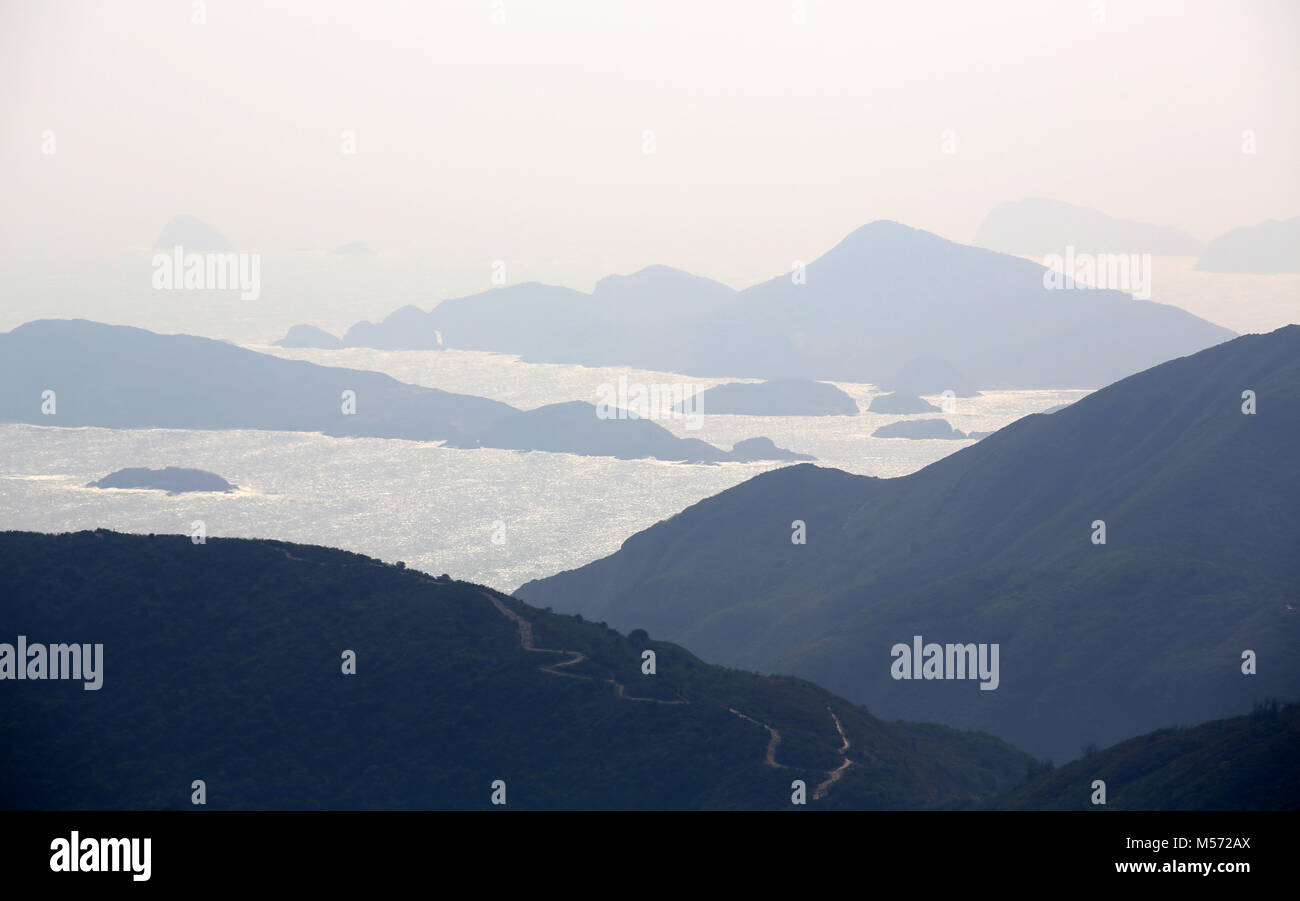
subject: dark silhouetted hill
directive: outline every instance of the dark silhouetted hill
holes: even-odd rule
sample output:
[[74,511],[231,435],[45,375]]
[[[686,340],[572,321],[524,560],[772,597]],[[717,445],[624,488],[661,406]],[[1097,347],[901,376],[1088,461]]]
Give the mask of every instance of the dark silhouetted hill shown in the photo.
[[[103,643],[102,687],[88,692],[76,681],[5,681],[3,716],[7,741],[0,743],[0,807],[32,809],[189,809],[193,780],[206,782],[207,809],[491,809],[492,782],[505,781],[507,809],[789,808],[793,779],[806,781],[809,808],[970,806],[1021,783],[1031,759],[994,738],[937,727],[885,722],[809,683],[788,677],[764,677],[707,664],[673,644],[538,610],[482,586],[428,575],[347,552],[271,541],[132,535],[98,531],[58,535],[0,532],[0,611],[9,641]],[[836,718],[850,743],[851,767],[816,801],[813,793],[844,760]],[[656,651],[656,675],[642,675],[643,650]],[[341,672],[346,651],[355,653],[355,675]]]
[[[1300,706],[1263,702],[1251,714],[1208,722],[1194,727],[1164,729],[1133,738],[1105,750],[1092,752],[1066,766],[1040,773],[993,805],[1013,809],[1060,810],[1300,810]],[[1106,783],[1106,806],[1091,804],[1094,779]]]

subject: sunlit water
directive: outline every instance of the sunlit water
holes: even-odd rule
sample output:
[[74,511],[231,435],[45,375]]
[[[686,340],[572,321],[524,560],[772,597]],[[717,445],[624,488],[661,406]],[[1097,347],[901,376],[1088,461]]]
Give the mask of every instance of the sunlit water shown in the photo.
[[[1078,389],[986,392],[977,397],[949,399],[950,411],[899,417],[865,412],[872,398],[883,392],[871,384],[833,383],[854,398],[862,412],[856,416],[770,417],[710,414],[706,398],[702,404],[703,417],[664,417],[656,420],[679,436],[696,438],[727,449],[740,440],[764,435],[782,448],[815,455],[819,464],[883,478],[907,474],[966,445],[971,441],[883,439],[869,437],[879,426],[901,419],[939,417],[965,433],[994,431],[1025,415],[1069,403],[1089,393]],[[685,386],[697,392],[725,382],[754,380],[702,379],[669,372],[622,368],[523,363],[516,356],[469,351],[388,351],[360,348],[338,350],[292,349],[255,345],[257,351],[328,365],[384,372],[404,382],[492,398],[526,409],[563,401],[580,400],[595,404],[601,397],[603,385],[618,385],[619,379],[645,386]],[[944,404],[944,398],[930,397],[935,407]]]
[[[193,522],[201,519],[209,536],[274,538],[339,547],[510,590],[528,580],[581,565],[615,551],[626,538],[702,499],[784,463],[700,465],[486,449],[460,450],[411,441],[330,438],[319,434],[253,431],[119,430],[0,424],[0,528],[56,532],[102,527],[137,533],[189,533]],[[281,351],[327,364],[374,368],[411,382],[496,398],[524,408],[571,399],[595,400],[600,383],[626,375],[630,382],[711,384],[670,373],[520,363],[503,355],[467,351]],[[898,476],[914,471],[972,442],[870,438],[873,429],[900,416],[768,417],[720,416],[706,413],[698,430],[682,419],[660,421],[676,433],[728,447],[741,438],[765,435],[781,446],[817,455],[819,464],[876,476]],[[1024,415],[1077,399],[1086,391],[1005,391],[956,400],[955,412],[942,416],[961,430],[994,430]],[[215,472],[241,487],[237,493],[168,495],[156,491],[95,489],[85,484],[124,467],[188,466]],[[876,390],[867,385],[840,384],[865,407]]]

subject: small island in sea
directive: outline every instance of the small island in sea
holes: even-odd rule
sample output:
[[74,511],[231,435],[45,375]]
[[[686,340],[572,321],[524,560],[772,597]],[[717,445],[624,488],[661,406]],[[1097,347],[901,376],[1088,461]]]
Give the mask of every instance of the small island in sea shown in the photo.
[[299,324],[291,327],[283,338],[273,343],[273,346],[296,348],[341,349],[344,345],[341,339],[330,333],[313,325],[305,324]]
[[[781,379],[755,383],[734,382],[716,386],[700,393],[690,407],[705,413],[770,416],[804,416],[855,415],[860,411],[852,397],[834,385],[810,379]],[[678,411],[685,409],[684,405],[678,404]]]
[[872,437],[887,438],[930,439],[951,439],[962,440],[968,437],[965,433],[951,427],[944,419],[921,419],[917,420],[905,420],[887,424],[877,429],[872,433]]
[[793,451],[778,447],[772,440],[766,437],[753,437],[735,443],[730,454],[730,460],[737,462],[747,462],[777,460],[800,461],[809,461],[818,459],[812,455]]
[[164,490],[171,494],[194,492],[233,492],[238,488],[218,475],[201,470],[168,466],[160,469],[138,468],[125,468],[110,474],[99,480],[88,483],[86,487],[107,488]]
[[908,414],[928,412],[939,412],[941,408],[930,403],[917,395],[900,392],[895,392],[876,396],[872,399],[868,408],[868,412],[891,414]]
[[376,251],[363,241],[356,240],[334,248],[329,251],[329,254],[333,256],[372,256],[376,255]]

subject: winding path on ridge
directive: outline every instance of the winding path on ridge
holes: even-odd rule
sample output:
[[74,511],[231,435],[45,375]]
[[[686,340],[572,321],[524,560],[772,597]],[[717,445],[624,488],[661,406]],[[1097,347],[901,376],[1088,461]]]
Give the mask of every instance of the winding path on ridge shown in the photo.
[[[834,769],[827,772],[827,778],[814,789],[813,800],[821,799],[854,763],[846,755],[850,745],[841,723],[832,709],[828,705],[827,710],[831,717],[842,741],[839,751],[842,756],[842,762]],[[776,761],[776,752],[781,740],[780,731],[771,726],[754,719],[734,708],[728,708],[729,712],[746,721],[765,728],[769,734],[769,740],[765,754],[765,763],[773,768],[796,769]]]
[[485,592],[479,592],[482,596],[488,599],[500,613],[515,622],[519,632],[521,647],[527,652],[564,654],[569,655],[570,659],[540,667],[542,671],[554,675],[570,678],[605,682],[614,686],[616,695],[623,700],[656,703],[666,705],[681,705],[689,703],[686,699],[668,700],[630,696],[625,693],[625,686],[613,678],[599,679],[598,677],[559,671],[564,667],[570,667],[586,661],[588,656],[581,652],[564,649],[540,648],[535,645],[532,623],[520,615],[511,610],[497,598]]
[[[653,703],[664,705],[682,705],[690,703],[687,699],[667,700],[631,696],[626,694],[624,685],[613,678],[599,679],[598,677],[562,671],[588,660],[587,654],[573,650],[536,647],[532,622],[511,610],[498,598],[480,589],[479,594],[491,602],[498,612],[516,624],[522,649],[528,652],[567,655],[569,659],[541,666],[542,672],[561,677],[604,682],[614,686],[616,696],[622,700]],[[840,721],[829,705],[827,709],[842,740],[840,751],[843,758],[839,766],[827,772],[827,778],[816,787],[813,793],[813,800],[821,799],[854,763],[845,754],[851,746]],[[766,729],[769,735],[763,763],[777,769],[799,769],[777,762],[776,752],[781,740],[781,732],[770,725],[759,721],[733,708],[727,708],[729,712],[743,720]],[[319,565],[327,564],[295,556],[288,549],[272,543],[272,547],[291,561]],[[441,581],[417,570],[405,570],[422,581],[434,585],[443,585]],[[358,565],[387,566],[382,563],[368,564],[341,564],[345,566]]]
[[776,761],[775,754],[781,740],[780,732],[770,725],[760,722],[733,708],[728,708],[729,712],[744,720],[767,730],[769,734],[769,740],[765,754],[765,763],[774,768],[790,768]]
[[[566,654],[570,659],[542,666],[541,670],[550,674],[571,678],[597,680],[598,677],[562,672],[561,668],[575,665],[589,659],[581,652],[565,649],[541,648],[536,646],[531,622],[510,609],[497,598],[485,592],[479,592],[493,604],[500,613],[515,622],[519,631],[521,647],[526,651],[543,653]],[[827,778],[816,787],[813,794],[814,800],[821,799],[853,763],[846,755],[850,743],[837,716],[828,705],[827,710],[831,717],[842,741],[840,752],[843,758],[839,766],[827,772]],[[733,708],[727,708],[730,713],[748,722],[766,729],[769,735],[764,760],[766,765],[779,769],[797,769],[777,762],[776,752],[781,740],[781,734],[776,728],[761,722]],[[644,701],[668,705],[688,704],[686,698],[670,701],[648,698],[642,698],[626,695],[622,684],[611,678],[600,680],[614,685],[617,697],[632,701]]]
[[844,774],[853,763],[847,756],[850,744],[840,721],[829,705],[827,709],[843,742],[839,752],[843,758],[840,765],[828,773],[828,778],[817,786],[813,794],[814,800],[822,798],[825,794]]

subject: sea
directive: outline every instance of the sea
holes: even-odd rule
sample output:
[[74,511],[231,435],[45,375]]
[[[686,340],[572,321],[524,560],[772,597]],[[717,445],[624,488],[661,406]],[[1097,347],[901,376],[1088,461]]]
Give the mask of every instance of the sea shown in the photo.
[[[268,431],[119,430],[0,424],[0,529],[63,532],[104,527],[124,532],[189,534],[199,521],[209,537],[269,538],[336,547],[509,591],[529,580],[571,569],[615,552],[629,536],[774,467],[792,465],[779,462],[694,464],[488,449],[453,449],[430,443]],[[139,289],[143,255],[124,267],[119,260],[83,279],[37,267],[0,269],[0,330],[37,318],[84,318],[218,338],[282,357],[388,373],[401,381],[497,399],[525,409],[566,400],[597,401],[605,384],[689,385],[698,390],[733,379],[701,379],[673,372],[524,362],[512,355],[462,350],[416,351],[285,349],[270,344],[296,322],[310,322],[337,333],[360,318],[377,319],[408,301],[428,310],[438,299],[414,270],[348,259],[295,257],[300,275],[286,276],[290,264],[262,268],[280,274],[258,303],[227,296],[200,298]],[[874,439],[873,430],[904,417],[864,412],[880,388],[866,383],[837,383],[864,411],[855,416],[785,417],[704,414],[702,421],[659,419],[672,432],[727,448],[741,439],[765,435],[781,447],[815,455],[816,464],[883,479],[907,475],[973,443],[969,440]],[[1213,276],[1193,271],[1189,260],[1157,260],[1153,278],[1154,297],[1239,331],[1266,331],[1297,319],[1298,276]],[[1083,397],[1089,390],[1044,388],[957,398],[942,416],[958,430],[986,432]],[[87,484],[121,468],[177,466],[211,470],[239,487],[234,493],[168,495],[158,491],[87,488]]]

